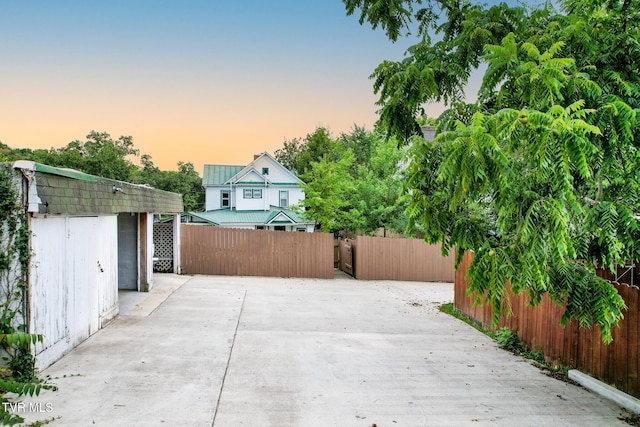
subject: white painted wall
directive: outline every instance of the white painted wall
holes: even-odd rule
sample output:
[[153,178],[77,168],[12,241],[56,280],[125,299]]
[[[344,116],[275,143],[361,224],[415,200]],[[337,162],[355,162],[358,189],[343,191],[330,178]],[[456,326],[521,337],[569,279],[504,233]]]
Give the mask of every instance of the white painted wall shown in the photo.
[[99,324],[99,328],[103,327],[118,314],[119,305],[117,283],[117,265],[118,261],[117,246],[117,215],[99,216],[98,219],[97,237],[98,255],[96,266],[99,267],[97,275],[97,280],[99,295],[99,309],[100,315]]
[[[269,195],[268,194],[264,186],[241,186],[234,188],[234,196],[235,204],[234,208],[237,210],[264,210],[269,208],[268,201],[269,200],[265,201],[265,197]],[[257,189],[262,190],[262,198],[257,199],[251,198],[244,199],[244,189]]]
[[[216,210],[221,208],[221,190],[230,190],[229,186],[209,186],[211,187],[206,187],[205,192],[205,210]],[[233,199],[232,201],[232,207],[233,205]]]
[[[265,185],[246,186],[230,185],[222,186],[210,186],[205,188],[205,210],[214,210],[221,209],[221,191],[226,191],[231,190],[231,206],[238,210],[261,210],[268,209],[270,205],[279,206],[279,190],[289,190],[289,206],[299,204],[304,198],[304,192],[298,185],[298,180],[292,173],[274,160],[267,156],[262,156],[251,165],[254,170],[246,169],[243,173],[239,173],[240,181],[249,182],[262,181],[262,168],[268,168],[269,172],[267,176],[268,181],[272,183],[291,183],[291,185],[268,185],[265,189]],[[261,199],[244,199],[243,194],[243,188],[254,188],[263,190],[263,195]]]
[[33,255],[30,272],[30,333],[44,334],[44,342],[36,345],[36,366],[41,369],[47,367],[101,328],[118,313],[117,278],[117,217],[112,215],[97,217],[53,217],[35,216],[31,221]]
[[[295,186],[277,186],[271,185],[266,188],[260,185],[252,186],[238,186],[234,185],[231,195],[232,199],[231,202],[233,208],[240,210],[262,210],[270,205],[279,206],[280,198],[280,191],[285,190],[289,192],[289,206],[298,205],[304,198],[304,193],[301,187]],[[216,210],[221,208],[221,191],[229,191],[229,186],[206,187],[206,193],[205,210]],[[244,188],[258,189],[262,189],[263,195],[263,199],[245,199],[243,191]]]
[[304,193],[301,187],[275,186],[270,186],[269,189],[269,198],[271,205],[280,206],[280,191],[288,191],[289,202],[288,206],[298,205],[300,201],[304,200]]
[[258,173],[262,174],[262,168],[266,167],[269,168],[269,172],[268,177],[269,181],[276,183],[282,183],[297,182],[295,177],[285,168],[274,160],[267,156],[263,156],[258,159],[254,161],[254,168]]
[[[147,291],[151,291],[153,288],[153,256],[155,252],[154,250],[153,235],[153,220],[154,216],[153,213],[141,213],[139,216],[146,215],[147,219],[146,224],[147,248],[146,255],[146,269],[147,287],[148,285]],[[143,242],[139,242],[139,247],[141,243]]]

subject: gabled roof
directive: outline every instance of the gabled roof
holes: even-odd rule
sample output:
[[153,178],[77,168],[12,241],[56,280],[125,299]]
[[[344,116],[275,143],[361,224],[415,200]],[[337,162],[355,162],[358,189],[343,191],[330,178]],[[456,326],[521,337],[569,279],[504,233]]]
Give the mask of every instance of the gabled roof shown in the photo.
[[278,212],[274,211],[269,217],[266,222],[268,224],[294,224],[298,222],[298,221],[287,214],[287,212],[283,211]]
[[293,211],[288,209],[274,206],[270,206],[270,210],[246,210],[224,209],[215,210],[204,212],[188,212],[188,214],[203,221],[216,225],[235,224],[240,224],[255,225],[268,224],[272,225],[277,224],[313,224],[313,221],[306,221]]
[[256,169],[251,169],[243,168],[242,170],[233,176],[233,183],[259,183],[264,184],[266,180],[266,182],[270,182],[267,177],[259,173]]
[[[291,179],[291,184],[303,184],[303,181],[299,179],[296,175],[283,166],[272,156],[268,152],[264,152],[246,166],[214,165],[204,165],[203,178],[202,186],[208,186],[223,185],[231,183],[237,183],[246,181],[245,176],[254,174],[261,177],[260,182],[264,182],[268,178],[263,178],[261,173],[255,165],[257,161],[264,157],[266,157],[281,168],[281,171]],[[284,183],[273,183],[276,185]]]

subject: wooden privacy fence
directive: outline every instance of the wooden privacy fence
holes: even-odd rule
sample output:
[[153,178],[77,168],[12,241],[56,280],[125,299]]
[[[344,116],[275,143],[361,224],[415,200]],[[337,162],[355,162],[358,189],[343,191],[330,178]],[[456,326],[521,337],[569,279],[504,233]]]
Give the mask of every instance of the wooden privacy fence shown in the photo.
[[[638,355],[640,350],[639,331],[640,322],[639,303],[639,288],[625,283],[613,283],[628,307],[624,312],[624,318],[612,332],[613,342],[608,345],[602,343],[599,328],[582,328],[574,321],[562,328],[559,323],[564,310],[550,301],[548,295],[544,295],[540,304],[535,307],[526,306],[527,295],[511,296],[510,301],[513,314],[509,317],[501,316],[498,328],[505,326],[516,333],[532,349],[542,351],[548,361],[576,368],[629,394],[640,398],[640,359]],[[490,305],[474,306],[472,297],[466,295],[468,284],[465,275],[473,258],[473,253],[466,252],[456,272],[454,300],[456,309],[490,329],[492,309]],[[607,272],[597,272],[602,277],[607,278]]]
[[358,236],[356,240],[348,242],[350,248],[341,249],[341,258],[345,252],[352,255],[352,263],[340,261],[341,269],[345,266],[352,269],[354,277],[363,280],[391,280],[437,282],[453,282],[455,273],[453,252],[446,257],[441,256],[441,245],[431,245],[420,239],[388,238]]
[[242,276],[297,277],[320,278],[333,278],[333,254],[334,240],[331,234],[238,229],[233,229],[199,225],[181,224],[181,262],[183,274],[237,275]]

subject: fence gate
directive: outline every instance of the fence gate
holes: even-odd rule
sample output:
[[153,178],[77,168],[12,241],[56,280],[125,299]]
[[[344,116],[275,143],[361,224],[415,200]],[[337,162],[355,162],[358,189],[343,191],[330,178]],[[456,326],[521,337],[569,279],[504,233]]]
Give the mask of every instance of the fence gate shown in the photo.
[[157,223],[153,224],[154,259],[153,272],[168,273],[173,272],[173,250],[174,242],[173,229],[174,231],[173,220],[169,222]]
[[340,240],[340,270],[352,276],[355,276],[354,272],[353,259],[353,250],[354,242],[349,240]]

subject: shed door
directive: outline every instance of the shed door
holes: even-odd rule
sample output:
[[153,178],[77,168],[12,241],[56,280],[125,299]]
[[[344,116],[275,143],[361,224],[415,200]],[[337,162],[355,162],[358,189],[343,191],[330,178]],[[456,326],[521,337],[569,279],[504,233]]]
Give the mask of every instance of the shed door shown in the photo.
[[94,238],[87,238],[87,236],[96,236],[96,231],[98,227],[98,217],[72,217],[68,219],[67,237],[67,270],[68,292],[67,315],[69,332],[72,348],[78,345],[99,329],[99,310],[98,291],[96,282],[98,254],[96,242]]
[[127,290],[138,290],[138,214],[122,213],[118,215],[118,289]]

